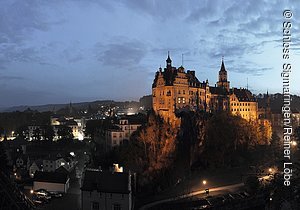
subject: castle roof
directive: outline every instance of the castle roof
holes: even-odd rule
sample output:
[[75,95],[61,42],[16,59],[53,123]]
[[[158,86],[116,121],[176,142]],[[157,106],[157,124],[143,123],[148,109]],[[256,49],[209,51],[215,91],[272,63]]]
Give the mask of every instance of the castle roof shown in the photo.
[[227,95],[229,94],[226,88],[222,87],[209,87],[210,92],[211,94],[220,95]]
[[232,94],[236,95],[236,97],[237,97],[239,101],[249,102],[256,101],[256,100],[252,93],[248,90],[243,88],[244,89],[240,88],[241,89],[236,88],[232,88],[231,91]]
[[178,75],[179,72],[185,73],[186,77],[187,77],[189,86],[198,87],[200,87],[200,82],[196,76],[195,73],[195,71],[187,70],[187,72],[186,73],[182,71],[183,67],[179,67],[178,70],[176,67],[173,67],[169,68],[164,68],[164,70],[163,72],[159,71],[157,71],[155,77],[152,87],[153,88],[157,86],[157,82],[159,74],[162,74],[165,82],[166,87],[167,86],[173,86],[175,80]]

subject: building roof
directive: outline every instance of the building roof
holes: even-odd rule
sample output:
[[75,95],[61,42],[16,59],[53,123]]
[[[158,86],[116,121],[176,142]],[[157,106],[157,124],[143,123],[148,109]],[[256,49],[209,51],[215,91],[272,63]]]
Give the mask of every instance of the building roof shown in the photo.
[[68,179],[68,175],[63,173],[53,172],[46,172],[36,171],[34,177],[34,181],[42,182],[59,183],[65,184],[66,183]]
[[107,129],[108,132],[122,132],[124,131],[120,128],[110,128],[112,129]]
[[33,161],[31,165],[31,166],[35,163],[38,168],[41,169],[43,168],[43,160],[42,159],[38,159],[34,161]]
[[140,125],[146,123],[146,116],[144,115],[125,115],[127,116],[123,116],[119,119],[122,120],[128,120],[128,124],[131,125]]
[[195,75],[195,71],[188,70],[186,75],[188,79],[189,86],[196,87],[200,87],[200,82],[196,76]]
[[61,166],[54,171],[58,173],[69,174],[69,171],[63,166]]
[[228,92],[226,88],[222,87],[209,87],[210,92],[211,94],[224,95],[228,95]]
[[68,120],[67,122],[66,120],[66,125],[69,126],[77,126],[78,125],[76,121],[72,120]]
[[121,173],[117,172],[112,173],[112,172],[96,170],[86,170],[85,173],[83,183],[81,189],[81,190],[86,191],[93,191],[95,190],[99,192],[118,193],[123,194],[127,194],[130,192],[129,189],[129,174],[125,172]]
[[232,94],[235,94],[239,101],[250,102],[255,102],[256,100],[252,93],[248,90],[243,88],[244,89],[240,88],[241,89],[236,88],[232,88]]

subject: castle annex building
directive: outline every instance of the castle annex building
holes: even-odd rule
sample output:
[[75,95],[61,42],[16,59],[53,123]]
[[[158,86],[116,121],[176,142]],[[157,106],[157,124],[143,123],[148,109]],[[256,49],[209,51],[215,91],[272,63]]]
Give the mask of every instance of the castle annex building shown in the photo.
[[235,115],[239,115],[248,121],[257,119],[258,105],[256,100],[249,90],[240,88],[231,88],[228,79],[227,71],[225,67],[223,59],[222,60],[221,67],[219,71],[219,78],[215,86],[209,86],[208,80],[200,82],[196,76],[195,71],[189,70],[186,71],[182,65],[178,68],[172,66],[172,61],[169,54],[166,61],[166,66],[163,70],[161,66],[156,73],[154,81],[152,85],[153,107],[154,111],[161,116],[167,121],[173,122],[176,121],[175,113],[186,110],[201,110],[209,112],[224,111],[228,111]]

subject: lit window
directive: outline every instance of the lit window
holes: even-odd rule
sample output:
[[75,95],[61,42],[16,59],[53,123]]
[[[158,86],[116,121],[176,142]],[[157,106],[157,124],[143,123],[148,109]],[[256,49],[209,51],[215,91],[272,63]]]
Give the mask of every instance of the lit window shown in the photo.
[[185,103],[185,98],[182,98],[183,103]]
[[178,104],[182,103],[181,102],[181,98],[179,96],[178,100]]

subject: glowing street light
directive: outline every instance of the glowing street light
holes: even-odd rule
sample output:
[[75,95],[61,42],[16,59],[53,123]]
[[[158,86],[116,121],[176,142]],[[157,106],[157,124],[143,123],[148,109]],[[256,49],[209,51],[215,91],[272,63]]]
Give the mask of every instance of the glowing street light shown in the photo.
[[291,142],[292,146],[297,146],[297,142],[295,141],[293,141]]
[[32,195],[34,193],[33,189],[31,189],[30,192]]
[[274,169],[270,168],[268,170],[271,174],[273,170]]
[[206,185],[208,183],[206,182],[208,181],[204,180],[202,181],[203,185]]

